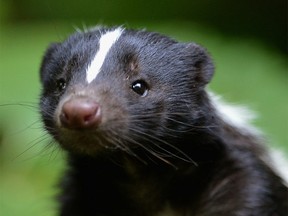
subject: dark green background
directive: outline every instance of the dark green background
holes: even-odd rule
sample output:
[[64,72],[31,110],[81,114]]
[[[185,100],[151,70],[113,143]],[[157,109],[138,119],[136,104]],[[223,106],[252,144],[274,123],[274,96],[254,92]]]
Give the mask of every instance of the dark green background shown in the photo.
[[246,104],[258,113],[259,117],[255,122],[265,133],[270,147],[274,146],[288,152],[288,111],[287,42],[287,2],[282,0],[270,1],[253,1],[249,0],[235,1],[221,0],[217,1],[207,0],[150,1],[146,0],[134,1],[99,0],[95,1],[90,0],[74,1],[46,0],[42,1],[32,0],[0,0],[0,215],[7,216],[55,216],[56,205],[52,198],[57,192],[56,182],[64,168],[63,162],[65,155],[42,129],[38,111],[38,102],[40,87],[38,72],[43,53],[50,42],[62,40],[77,28],[99,24],[123,24],[127,27],[143,28],[164,33],[182,41],[194,41],[201,44],[207,48],[213,57],[216,67],[216,74],[209,88],[218,93],[232,103],[237,104]]

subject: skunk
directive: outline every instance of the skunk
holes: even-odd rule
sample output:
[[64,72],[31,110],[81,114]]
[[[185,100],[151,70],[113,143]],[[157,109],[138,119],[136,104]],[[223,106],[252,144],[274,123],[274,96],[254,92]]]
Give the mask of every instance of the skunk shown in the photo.
[[61,193],[58,200],[60,216],[283,216],[288,215],[288,185],[275,170],[272,165],[261,134],[245,121],[251,117],[244,109],[230,107],[205,89],[215,73],[213,63],[207,51],[196,43],[182,43],[161,34],[142,30],[134,30],[121,27],[100,27],[81,32],[77,32],[63,42],[51,44],[44,56],[40,71],[42,90],[40,102],[40,111],[45,128],[67,153],[67,170],[61,182]]

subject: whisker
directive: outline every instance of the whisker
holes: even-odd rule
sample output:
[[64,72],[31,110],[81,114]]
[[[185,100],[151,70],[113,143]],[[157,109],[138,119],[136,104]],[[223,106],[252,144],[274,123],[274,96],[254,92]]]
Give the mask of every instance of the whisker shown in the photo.
[[28,109],[32,109],[32,111],[33,111],[37,110],[37,112],[39,108],[37,103],[29,102],[18,102],[12,103],[12,102],[10,103],[4,103],[0,104],[0,107],[5,107],[16,106],[14,107],[20,106]]
[[130,142],[135,144],[142,148],[148,152],[155,157],[159,159],[169,165],[170,165],[176,169],[178,169],[178,167],[177,167],[169,161],[165,159],[159,155],[154,151],[153,151],[149,148],[145,146],[139,142],[136,141],[132,139],[129,139]]
[[[164,151],[170,155],[182,160],[186,162],[192,163],[196,166],[198,166],[198,164],[193,160],[185,153],[181,150],[173,145],[159,138],[143,132],[139,130],[137,130],[133,128],[132,130],[147,137],[157,141],[165,145],[166,145],[180,153],[180,154],[185,157],[178,156],[180,155],[175,154],[168,150],[164,148],[159,145],[157,145],[152,142],[156,147]],[[148,141],[150,141],[149,139]]]
[[[129,146],[124,144],[118,139],[117,138],[117,133],[116,135],[114,131],[113,131],[110,131],[110,133],[114,135],[106,136],[108,137],[108,141],[109,143],[113,143],[117,147],[126,152],[130,155],[136,158],[140,161],[145,164],[147,164],[147,162],[145,161],[136,154],[135,153],[130,147],[129,149]],[[126,136],[122,136],[122,139],[128,141],[126,140],[132,141],[132,139],[130,137]]]
[[[137,159],[144,164],[147,165],[148,163],[138,155],[132,150],[130,149],[132,148],[126,147],[125,151],[126,149],[128,150],[128,154],[129,154]],[[125,140],[131,142],[129,143],[133,143],[143,148],[143,145],[140,143],[134,140],[127,136],[128,137],[123,137]]]
[[[51,140],[48,145],[49,145],[49,148],[48,149],[52,148],[49,158],[49,161],[54,161],[62,151],[62,149],[57,145],[55,145],[55,141],[53,140]],[[53,154],[54,156],[52,159]]]
[[33,127],[36,125],[42,122],[39,121],[41,120],[37,120],[33,122],[27,126],[21,129],[13,131],[14,132],[8,133],[7,132],[7,136],[14,136],[14,135],[22,133],[28,130],[29,129],[37,129],[41,130],[40,129],[42,130],[42,127],[40,126],[36,128],[37,127]]
[[38,137],[35,139],[29,142],[27,145],[31,145],[29,147],[19,154],[12,159],[13,160],[15,160],[19,158],[26,153],[32,149],[40,143],[50,138],[50,137],[47,136],[47,134],[43,134],[45,135],[40,135],[42,136]]

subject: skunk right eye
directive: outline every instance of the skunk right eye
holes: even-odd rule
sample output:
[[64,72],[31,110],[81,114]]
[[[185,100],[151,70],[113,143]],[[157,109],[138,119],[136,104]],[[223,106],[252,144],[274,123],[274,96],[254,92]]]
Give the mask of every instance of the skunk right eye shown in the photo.
[[56,84],[58,91],[62,91],[65,90],[66,86],[66,80],[63,78],[61,78],[57,80]]
[[134,82],[131,87],[134,92],[143,97],[145,97],[148,93],[148,86],[146,82],[142,80],[138,80]]

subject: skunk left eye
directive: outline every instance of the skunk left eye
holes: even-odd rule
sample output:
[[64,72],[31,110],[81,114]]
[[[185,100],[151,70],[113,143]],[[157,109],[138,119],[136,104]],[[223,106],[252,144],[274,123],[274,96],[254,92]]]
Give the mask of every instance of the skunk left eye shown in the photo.
[[66,80],[63,78],[61,78],[57,80],[56,84],[57,88],[59,91],[63,91],[66,87]]
[[143,97],[145,97],[148,93],[148,86],[146,82],[142,80],[138,80],[134,82],[131,87],[134,92]]

